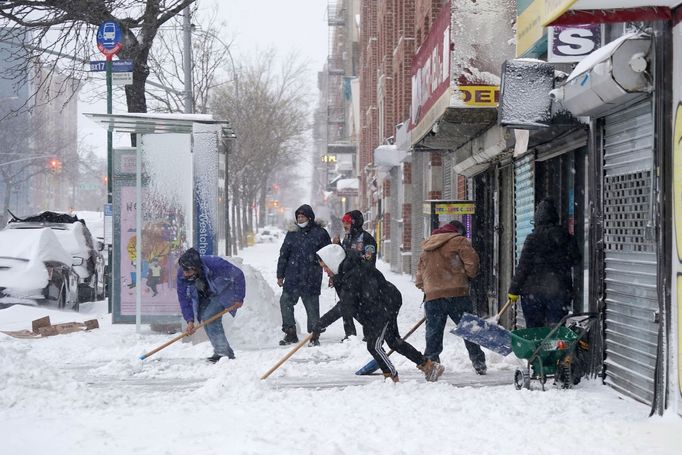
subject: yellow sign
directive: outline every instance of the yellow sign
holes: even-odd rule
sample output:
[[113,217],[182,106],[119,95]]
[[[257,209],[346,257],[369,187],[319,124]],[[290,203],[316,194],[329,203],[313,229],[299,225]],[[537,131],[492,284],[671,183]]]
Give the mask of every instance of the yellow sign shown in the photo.
[[543,36],[543,28],[542,21],[545,10],[545,0],[535,0],[525,9],[517,19],[516,30],[516,56],[519,57],[523,55],[537,43]]
[[[475,202],[460,202],[458,203],[434,203],[433,213],[439,215],[471,215],[475,214]],[[425,203],[423,206],[423,213],[426,215],[431,215],[432,213],[431,203]]]
[[547,26],[559,17],[565,12],[571,8],[571,6],[578,0],[544,0],[545,5],[542,23],[543,26]]
[[499,86],[459,86],[457,88],[461,95],[462,100],[469,106],[476,107],[497,107],[499,103],[499,93],[500,91]]
[[337,162],[337,158],[336,155],[322,155],[321,157],[321,161],[325,163],[335,163]]

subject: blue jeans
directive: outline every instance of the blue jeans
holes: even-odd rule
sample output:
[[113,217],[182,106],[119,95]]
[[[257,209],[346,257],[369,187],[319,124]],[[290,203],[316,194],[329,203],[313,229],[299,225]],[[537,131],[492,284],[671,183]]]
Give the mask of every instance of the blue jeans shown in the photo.
[[[473,307],[470,298],[467,296],[442,298],[425,302],[426,324],[426,347],[424,355],[425,357],[434,361],[439,361],[439,355],[443,349],[443,335],[448,316],[456,323],[458,324],[464,312],[472,313]],[[465,345],[474,368],[479,368],[485,366],[485,355],[478,344],[464,340]]]
[[311,334],[314,324],[320,319],[319,310],[319,295],[305,296],[284,291],[283,290],[280,300],[280,306],[282,318],[282,330],[286,332],[287,329],[294,328],[295,330],[296,325],[294,315],[294,307],[300,297],[303,302],[307,316],[307,332]]
[[[234,353],[227,340],[222,322],[222,317],[204,326],[207,335],[213,347],[215,355],[225,356],[229,358],[234,358]],[[206,320],[225,309],[221,303],[215,299],[210,299],[206,300],[202,299],[199,304],[198,310],[201,321]]]
[[543,327],[555,325],[568,313],[568,309],[572,301],[556,297],[547,297],[534,294],[532,295],[521,295],[521,305],[527,328]]

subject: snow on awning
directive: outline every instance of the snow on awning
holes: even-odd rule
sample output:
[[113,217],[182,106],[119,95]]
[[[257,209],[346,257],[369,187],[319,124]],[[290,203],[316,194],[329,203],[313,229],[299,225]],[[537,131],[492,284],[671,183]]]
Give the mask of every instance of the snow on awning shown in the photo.
[[400,150],[399,151],[396,145],[379,145],[374,151],[374,164],[379,168],[383,170],[389,170],[393,167],[398,166],[407,155],[406,151]]
[[348,178],[346,179],[340,179],[337,183],[337,190],[342,191],[342,190],[351,189],[358,190],[359,188],[359,179],[357,178]]
[[204,114],[177,114],[143,113],[107,114],[91,113],[83,114],[90,119],[111,131],[115,131],[121,133],[172,133],[191,134],[193,130],[193,123],[213,124],[217,124],[221,125],[223,137],[230,138],[236,137],[229,122],[222,120],[217,120],[213,119],[212,115]]

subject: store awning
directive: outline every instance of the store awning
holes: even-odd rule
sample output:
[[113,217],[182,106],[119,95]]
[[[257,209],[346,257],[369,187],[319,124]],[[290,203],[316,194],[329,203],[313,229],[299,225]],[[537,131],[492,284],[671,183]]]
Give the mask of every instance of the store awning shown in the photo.
[[347,178],[345,179],[341,179],[337,181],[336,188],[337,194],[341,196],[357,196],[359,188],[359,178]]
[[419,145],[423,147],[415,149],[417,151],[428,151],[428,149],[438,149],[455,150],[459,148],[484,132],[497,122],[497,108],[457,107],[448,107],[439,122],[436,131],[432,131],[423,137]]
[[374,164],[378,169],[387,171],[401,163],[407,155],[407,151],[399,150],[396,145],[379,145],[374,151]]
[[543,26],[556,25],[572,25],[594,23],[640,21],[646,21],[668,19],[672,17],[672,9],[682,4],[681,0],[566,0],[552,3],[556,4],[546,13],[541,22]]

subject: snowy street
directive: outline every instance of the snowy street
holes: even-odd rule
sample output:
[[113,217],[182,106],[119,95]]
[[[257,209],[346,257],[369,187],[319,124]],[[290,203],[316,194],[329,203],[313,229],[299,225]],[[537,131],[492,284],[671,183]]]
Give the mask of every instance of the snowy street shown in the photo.
[[[281,336],[275,274],[278,243],[259,244],[242,252],[249,283],[255,282],[259,270],[265,280],[259,289],[247,288],[246,303],[233,322],[226,323],[229,339],[236,352],[236,360],[222,360],[214,366],[203,359],[212,353],[209,343],[176,343],[141,362],[138,357],[174,336],[152,333],[146,325],[140,335],[132,325],[111,325],[105,302],[81,305],[81,314],[18,305],[0,311],[0,330],[28,329],[32,320],[49,314],[53,323],[98,318],[100,329],[38,339],[19,339],[0,334],[0,416],[3,453],[100,454],[228,454],[478,453],[485,454],[529,453],[564,454],[568,450],[588,454],[674,454],[682,444],[682,421],[674,414],[648,418],[649,409],[594,380],[584,381],[574,389],[514,390],[512,375],[519,362],[511,355],[505,359],[488,351],[488,376],[475,376],[461,340],[446,332],[442,360],[447,370],[440,383],[426,383],[421,373],[403,357],[392,355],[402,381],[396,385],[378,376],[358,377],[353,373],[370,359],[361,340],[339,343],[343,332],[340,320],[322,335],[320,348],[303,348],[264,382],[258,378],[291,348],[276,345]],[[421,317],[420,294],[407,276],[384,272],[401,290],[405,299],[399,320],[403,334]],[[333,304],[334,291],[325,288],[321,299],[323,312]],[[423,326],[410,339],[419,350],[424,348]],[[301,303],[295,307],[298,326],[306,320]]]

